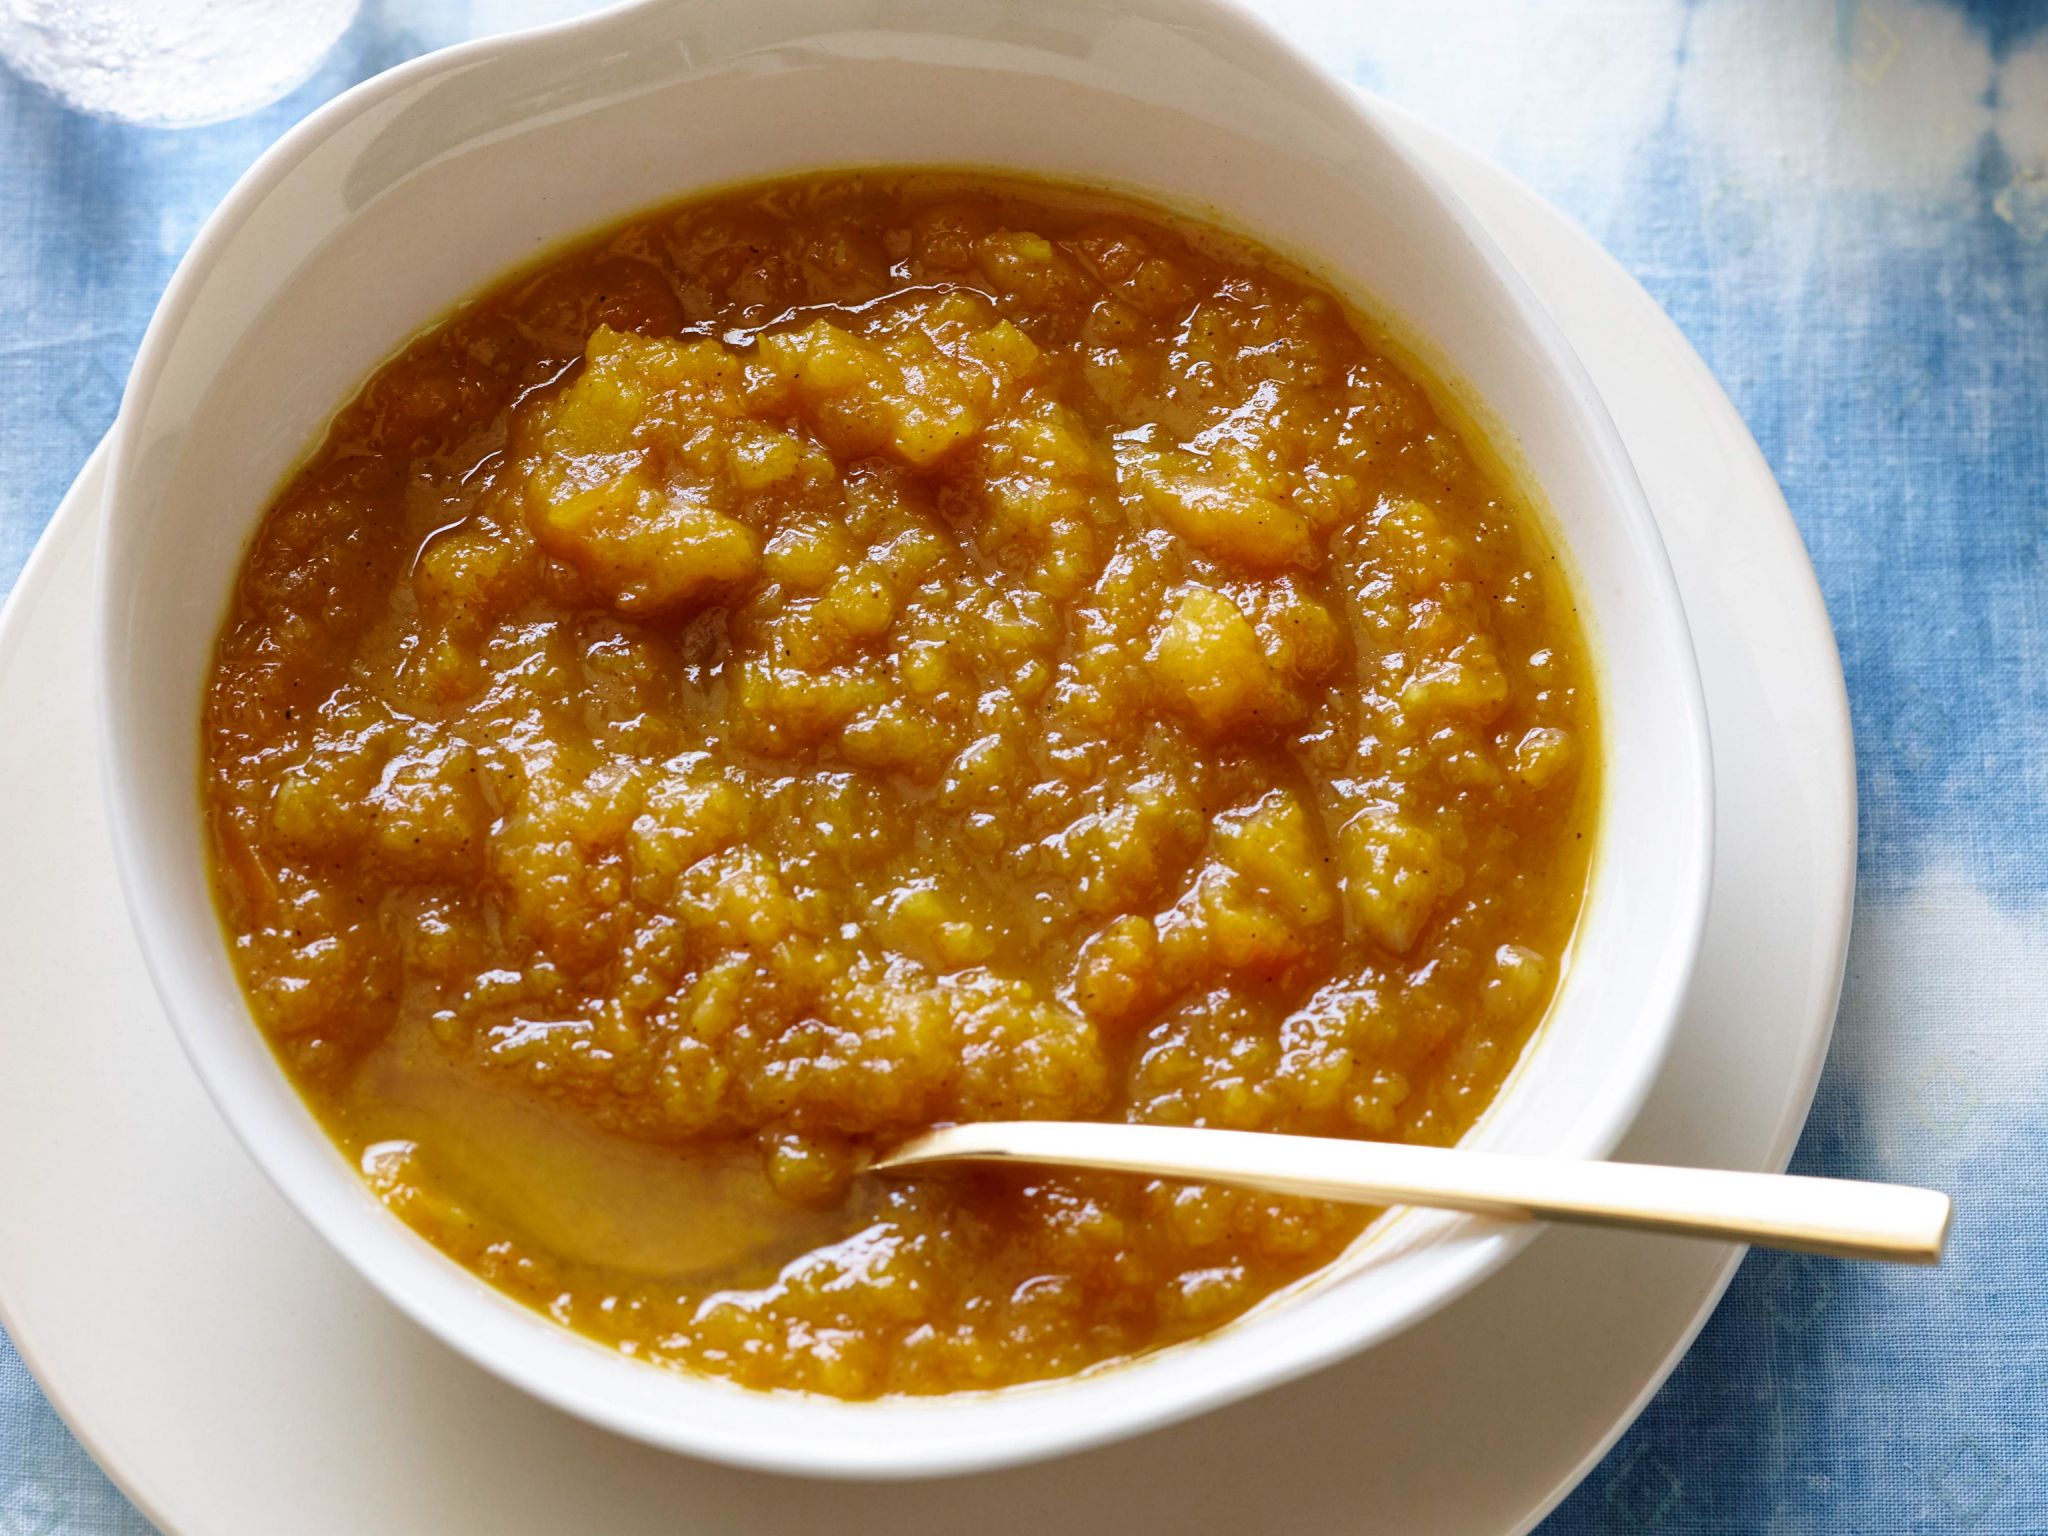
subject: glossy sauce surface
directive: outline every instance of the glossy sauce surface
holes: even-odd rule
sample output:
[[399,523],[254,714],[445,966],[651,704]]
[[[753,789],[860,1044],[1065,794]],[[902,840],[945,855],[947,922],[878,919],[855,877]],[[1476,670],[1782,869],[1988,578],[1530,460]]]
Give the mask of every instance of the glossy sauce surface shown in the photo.
[[1328,294],[1244,242],[1135,204],[991,178],[867,174],[777,183],[643,216],[476,300],[377,374],[269,512],[250,550],[207,695],[204,781],[222,915],[256,1017],[299,1087],[389,1206],[457,1260],[563,1322],[638,1355],[759,1385],[854,1396],[989,1387],[1071,1372],[1201,1333],[1335,1256],[1360,1230],[1360,1212],[1200,1187],[1004,1170],[886,1182],[857,1172],[865,1155],[935,1121],[1084,1116],[1447,1143],[1484,1109],[1550,1000],[1585,886],[1598,751],[1584,637],[1545,539],[1396,361]]

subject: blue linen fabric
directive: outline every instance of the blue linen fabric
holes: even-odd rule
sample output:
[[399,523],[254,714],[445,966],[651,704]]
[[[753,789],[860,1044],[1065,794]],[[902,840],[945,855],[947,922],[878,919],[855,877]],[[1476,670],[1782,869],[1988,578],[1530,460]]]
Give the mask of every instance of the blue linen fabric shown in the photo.
[[[1267,0],[1273,19],[1348,76],[1413,109],[1522,176],[1588,226],[1665,304],[1726,385],[1776,471],[1811,550],[1840,639],[1854,713],[1862,810],[1859,908],[1836,1044],[1794,1167],[1805,1172],[1924,1181],[1960,1192],[1964,1217],[1942,1276],[1752,1254],[1699,1342],[1635,1428],[1545,1526],[1545,1532],[2048,1532],[2048,1240],[2038,1182],[2048,1170],[2048,229],[2048,4],[1961,0],[1377,0]],[[222,127],[167,134],[84,121],[0,73],[0,591],[11,584],[61,494],[110,420],[140,332],[181,251],[238,173],[288,125],[343,87],[429,47],[578,10],[574,0],[374,0],[312,82],[277,106]],[[79,1449],[0,1341],[0,1536],[100,1536],[149,1530]]]

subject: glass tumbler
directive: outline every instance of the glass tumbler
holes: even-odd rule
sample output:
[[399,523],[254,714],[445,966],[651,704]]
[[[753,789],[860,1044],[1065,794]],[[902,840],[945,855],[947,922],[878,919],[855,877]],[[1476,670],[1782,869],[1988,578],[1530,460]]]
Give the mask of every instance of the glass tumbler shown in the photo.
[[65,104],[96,117],[157,127],[193,126],[238,116],[276,100],[304,81],[351,22],[361,0],[0,0],[0,61]]

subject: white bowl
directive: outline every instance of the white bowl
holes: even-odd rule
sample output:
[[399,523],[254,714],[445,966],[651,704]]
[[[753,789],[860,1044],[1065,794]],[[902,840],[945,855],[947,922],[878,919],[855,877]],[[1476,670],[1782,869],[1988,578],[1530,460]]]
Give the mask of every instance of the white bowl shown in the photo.
[[1711,801],[1705,718],[1679,598],[1636,479],[1600,401],[1550,319],[1457,201],[1395,143],[1357,96],[1221,0],[655,0],[538,32],[459,47],[398,68],[341,97],[289,134],[236,185],[180,267],[144,340],[114,436],[102,575],[101,703],[113,839],[142,948],[175,1027],[206,1086],[250,1152],[310,1223],[396,1305],[478,1363],[564,1409],[654,1444],[740,1464],[811,1474],[911,1476],[1013,1463],[1128,1434],[1235,1398],[1386,1338],[1469,1287],[1526,1243],[1532,1229],[1419,1211],[1386,1223],[1331,1269],[1211,1337],[1079,1378],[988,1394],[856,1404],[746,1390],[626,1360],[508,1300],[435,1251],[379,1206],[303,1105],[250,1020],[213,916],[197,787],[202,686],[244,544],[283,476],[376,364],[491,278],[567,236],[698,188],[817,166],[898,163],[1009,167],[1143,191],[1219,215],[1311,260],[1366,307],[1388,316],[1441,377],[1461,381],[1550,507],[1594,637],[1604,716],[1604,798],[1588,903],[1559,998],[1532,1050],[1470,1139],[1491,1148],[1593,1157],[1608,1153],[1634,1117],[1663,1056],[1703,927]]

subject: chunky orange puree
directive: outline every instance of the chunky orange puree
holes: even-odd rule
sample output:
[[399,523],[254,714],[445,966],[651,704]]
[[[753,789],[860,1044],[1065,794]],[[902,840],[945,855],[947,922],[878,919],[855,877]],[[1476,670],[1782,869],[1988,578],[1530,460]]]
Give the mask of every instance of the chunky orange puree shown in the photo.
[[888,1182],[857,1172],[866,1155],[936,1121],[1074,1116],[1448,1143],[1486,1106],[1546,1007],[1582,900],[1597,753],[1585,638],[1544,537],[1383,346],[1326,292],[1246,242],[1134,203],[984,176],[822,175],[699,200],[633,221],[474,301],[375,375],[271,509],[250,548],[206,698],[205,786],[220,907],[255,1017],[306,1097],[388,1206],[456,1260],[562,1322],[636,1355],[757,1385],[854,1396],[988,1387],[1069,1373],[1202,1333],[1339,1253],[1365,1218],[1337,1207],[1127,1178],[988,1171]]

